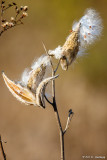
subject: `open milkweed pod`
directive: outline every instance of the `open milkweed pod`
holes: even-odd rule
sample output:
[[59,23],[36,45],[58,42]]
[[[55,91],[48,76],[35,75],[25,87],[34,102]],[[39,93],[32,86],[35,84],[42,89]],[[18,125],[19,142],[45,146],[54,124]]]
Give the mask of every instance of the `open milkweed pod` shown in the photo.
[[45,74],[46,67],[41,66],[39,67],[35,70],[32,70],[30,73],[29,79],[27,85],[28,88],[34,92],[35,92],[35,91],[38,86],[39,82],[41,82]]
[[43,56],[45,55],[41,56],[37,61],[35,61],[31,67],[31,71],[28,72],[26,69],[22,75],[22,81],[31,91],[35,93],[36,91],[36,89],[41,81],[42,81],[45,75],[47,70],[50,65],[50,60],[49,56]]
[[49,81],[50,81],[56,78],[58,76],[46,78],[44,80],[44,78],[48,65],[50,65],[50,60],[49,56],[42,56],[33,64],[31,68],[32,68],[31,71],[25,70],[22,76],[22,77],[21,81],[16,83],[13,81],[11,81],[3,72],[3,78],[8,88],[13,95],[14,96],[20,101],[26,104],[30,104],[44,108],[45,108],[44,97],[45,93],[45,89]]
[[48,83],[58,77],[58,75],[55,75],[57,76],[47,78],[42,81],[39,85],[36,91],[36,101],[38,106],[41,106],[45,108],[45,103],[44,98],[45,94],[45,90]]
[[73,30],[67,38],[66,41],[62,47],[60,46],[58,46],[55,50],[51,51],[53,50],[49,50],[48,54],[51,56],[54,56],[55,58],[60,60],[60,63],[63,70],[67,70],[69,65],[74,61],[79,50],[79,43],[80,45],[78,38],[79,40],[79,34],[80,26],[80,22],[75,29],[76,30]]
[[60,46],[58,46],[55,50],[51,51],[50,49],[49,54],[50,56],[54,56],[56,59],[60,59],[60,63],[63,70],[67,70],[69,65],[75,60],[78,55],[78,57],[82,55],[83,55],[88,46],[92,44],[98,39],[101,34],[103,28],[102,25],[102,20],[97,12],[93,9],[87,9],[83,17],[77,22],[73,25],[71,33],[68,37],[65,43],[62,47]]
[[12,93],[13,96],[17,98],[17,100],[21,101],[21,102],[26,104],[27,105],[31,105],[29,104],[36,105],[36,99],[34,94],[27,88],[23,87],[19,84],[17,84],[13,81],[12,81],[6,76],[4,72],[3,71],[2,75],[6,85],[11,93]]
[[62,53],[63,57],[62,55],[60,63],[63,70],[67,70],[69,65],[74,61],[79,50],[79,40],[78,42],[79,37],[80,23],[75,30],[71,32],[71,33],[68,37],[65,43],[62,48]]

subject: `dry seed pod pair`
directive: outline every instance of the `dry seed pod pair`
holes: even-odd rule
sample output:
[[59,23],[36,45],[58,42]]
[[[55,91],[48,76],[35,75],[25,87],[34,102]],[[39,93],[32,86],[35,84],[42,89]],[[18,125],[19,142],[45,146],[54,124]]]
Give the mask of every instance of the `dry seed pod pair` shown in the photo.
[[25,70],[22,76],[22,80],[19,82],[15,83],[15,82],[10,80],[3,72],[3,78],[9,90],[13,95],[14,96],[20,101],[28,105],[33,105],[45,108],[45,103],[44,99],[45,93],[45,89],[47,85],[49,82],[50,81],[56,78],[57,78],[57,76],[45,78],[44,80],[44,76],[46,72],[47,67],[50,65],[50,60],[48,56],[43,56],[39,58],[37,62],[35,62],[31,68],[32,68],[32,70],[28,72],[29,71]]
[[60,46],[58,46],[55,50],[51,51],[50,49],[49,54],[50,56],[54,56],[55,58],[60,60],[60,63],[63,70],[67,70],[69,65],[76,59],[77,55],[79,56],[80,55],[85,51],[88,46],[95,42],[95,40],[97,40],[101,34],[102,30],[102,21],[99,15],[95,10],[91,9],[87,9],[84,16],[77,22],[73,24],[72,31],[68,37],[65,43],[62,47]]

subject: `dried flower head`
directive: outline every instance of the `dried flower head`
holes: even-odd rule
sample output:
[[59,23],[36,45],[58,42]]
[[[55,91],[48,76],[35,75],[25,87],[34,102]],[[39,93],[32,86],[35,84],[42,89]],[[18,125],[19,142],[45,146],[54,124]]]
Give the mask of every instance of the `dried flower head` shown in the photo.
[[[13,2],[8,4],[8,2],[6,5],[5,1],[1,0],[1,6],[0,4],[1,10],[1,25],[0,36],[6,31],[9,29],[21,24],[23,24],[22,20],[24,20],[22,19],[28,16],[27,12],[28,8],[29,7],[25,6],[18,7],[16,3]],[[13,7],[15,8],[15,16],[10,18],[10,22],[5,19],[4,18],[4,13],[10,8]]]
[[47,85],[49,82],[50,81],[56,78],[57,78],[57,76],[45,78],[44,80],[44,76],[46,72],[47,67],[50,65],[50,60],[48,56],[42,56],[33,64],[30,71],[26,70],[24,72],[22,76],[22,78],[20,82],[15,83],[15,82],[10,80],[4,73],[2,74],[5,82],[10,91],[13,95],[14,96],[20,101],[28,105],[31,104],[37,106],[39,106],[45,108],[45,103],[44,99],[45,93],[45,89]]
[[101,34],[102,28],[102,21],[99,15],[96,11],[92,9],[88,9],[85,13],[85,15],[77,22],[73,24],[72,30],[65,43],[62,47],[59,47],[52,51],[49,51],[49,55],[52,56],[53,56],[57,59],[60,59],[60,63],[63,70],[67,70],[69,65],[76,59],[77,55],[80,55],[87,47],[87,46],[91,44],[96,41]]

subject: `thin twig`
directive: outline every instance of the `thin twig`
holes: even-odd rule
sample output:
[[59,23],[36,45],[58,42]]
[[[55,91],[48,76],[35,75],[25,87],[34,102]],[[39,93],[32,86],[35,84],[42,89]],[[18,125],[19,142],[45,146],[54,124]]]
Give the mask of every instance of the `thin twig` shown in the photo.
[[49,55],[45,45],[43,41],[42,40],[42,44],[45,51],[47,55],[48,55],[50,59],[50,63],[52,68],[52,72],[54,72],[54,69],[53,64],[51,58],[51,56]]
[[12,6],[9,6],[2,10],[5,11],[10,8],[14,6],[15,5],[10,5]]
[[5,154],[2,142],[1,135],[0,136],[0,144],[1,150],[4,160],[6,160],[6,154]]
[[67,120],[66,126],[63,132],[65,134],[68,129],[72,118],[74,114],[72,111],[72,108],[71,110],[70,108],[69,113]]
[[48,103],[52,105],[52,101],[51,103],[48,98],[47,98],[45,94],[44,96]]
[[23,23],[19,23],[19,24],[13,26],[9,28],[2,30],[1,29],[0,36],[6,31],[9,29],[10,29],[22,24]]
[[55,70],[54,71],[54,75],[56,73],[58,69],[60,64],[60,59],[59,61]]

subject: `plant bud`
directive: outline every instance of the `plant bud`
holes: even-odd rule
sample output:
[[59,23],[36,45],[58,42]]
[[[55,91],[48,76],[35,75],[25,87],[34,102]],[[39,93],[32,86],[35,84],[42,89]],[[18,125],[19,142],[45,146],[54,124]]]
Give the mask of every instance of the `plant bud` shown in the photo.
[[6,24],[7,27],[9,24],[9,22],[4,23]]
[[24,7],[22,6],[21,5],[20,10],[23,10]]
[[15,18],[13,17],[11,17],[11,22],[15,22]]
[[22,17],[25,17],[29,15],[25,12],[23,12]]
[[16,10],[17,15],[18,14],[20,13],[20,12],[18,8]]
[[4,29],[6,27],[6,23],[4,23],[1,25]]
[[6,1],[2,1],[2,4],[6,3],[4,2]]
[[15,5],[17,4],[13,2],[13,5]]
[[9,27],[13,27],[14,25],[11,21],[8,25]]
[[11,5],[13,4],[8,4],[9,7],[13,6]]
[[25,11],[29,10],[28,9],[28,6],[24,6],[23,9]]

